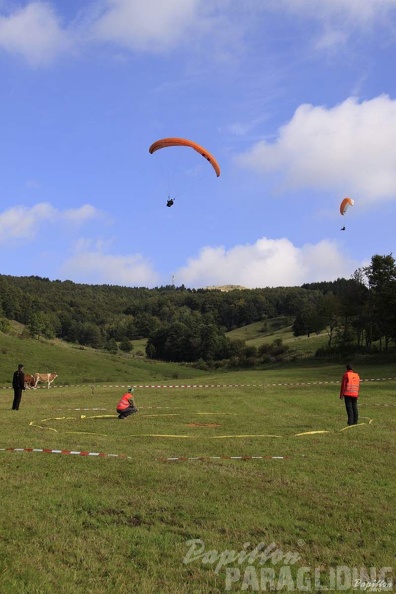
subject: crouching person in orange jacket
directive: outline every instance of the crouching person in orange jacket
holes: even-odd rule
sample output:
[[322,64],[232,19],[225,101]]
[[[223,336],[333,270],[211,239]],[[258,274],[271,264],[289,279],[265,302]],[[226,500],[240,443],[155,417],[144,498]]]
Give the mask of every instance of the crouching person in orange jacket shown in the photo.
[[124,394],[118,404],[116,409],[118,414],[118,419],[124,419],[130,415],[139,411],[135,405],[133,393],[134,389],[129,387],[127,393]]
[[343,374],[341,383],[340,394],[340,399],[344,399],[347,415],[347,419],[348,425],[354,425],[358,423],[358,408],[357,403],[359,394],[360,382],[360,378],[358,374],[354,372],[351,365],[347,363],[346,367],[347,371]]

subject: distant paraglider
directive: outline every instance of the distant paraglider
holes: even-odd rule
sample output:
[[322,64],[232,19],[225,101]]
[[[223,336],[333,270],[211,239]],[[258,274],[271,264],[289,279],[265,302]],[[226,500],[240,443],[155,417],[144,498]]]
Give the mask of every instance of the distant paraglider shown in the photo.
[[174,199],[172,199],[168,198],[166,205],[168,207],[169,207],[173,206],[174,202]]
[[346,211],[349,207],[354,205],[354,200],[350,198],[347,197],[342,200],[340,206],[340,214],[343,215],[344,215]]
[[[341,201],[340,208],[340,214],[343,216],[349,207],[354,205],[354,200],[348,197],[346,197]],[[344,225],[341,229],[341,231],[345,231],[346,227]]]

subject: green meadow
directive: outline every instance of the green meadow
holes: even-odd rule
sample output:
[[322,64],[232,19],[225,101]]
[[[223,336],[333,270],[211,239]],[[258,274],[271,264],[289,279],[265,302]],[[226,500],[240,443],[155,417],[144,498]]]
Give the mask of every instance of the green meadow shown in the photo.
[[254,323],[228,332],[227,335],[230,339],[237,340],[243,340],[249,346],[259,347],[263,344],[269,344],[277,340],[281,340],[284,345],[290,348],[291,354],[297,359],[299,358],[312,357],[318,348],[324,347],[328,342],[328,336],[325,330],[319,333],[313,333],[308,336],[302,336],[296,337],[293,335],[292,326],[285,316]]
[[[358,369],[362,378],[359,425],[346,429],[344,406],[337,396],[342,368],[338,365],[305,365],[257,371],[226,373],[174,381],[142,373],[134,383],[138,370],[112,382],[61,386],[24,392],[20,411],[11,411],[12,390],[3,388],[1,400],[1,555],[0,592],[13,594],[92,593],[203,593],[257,591],[320,591],[326,587],[333,591],[353,591],[353,578],[359,578],[363,567],[377,575],[381,568],[395,568],[395,433],[396,381],[393,366],[365,365]],[[127,378],[134,386],[138,413],[120,422],[114,410]],[[42,449],[113,454],[105,457],[71,454],[13,451],[6,448]]]
[[[130,594],[212,594],[220,592],[270,591],[352,592],[362,577],[370,578],[372,589],[382,575],[395,581],[395,450],[396,366],[363,359],[355,365],[362,378],[359,425],[347,429],[344,405],[337,396],[345,363],[323,363],[306,356],[292,364],[268,366],[259,370],[205,373],[184,365],[148,361],[140,355],[111,355],[62,343],[25,339],[17,332],[11,335],[0,334],[0,411],[2,426],[0,441],[0,494],[2,507],[0,537],[0,592],[7,594]],[[9,383],[18,362],[24,362],[26,373],[57,371],[59,375],[51,389],[24,390],[20,411],[10,411],[13,394]],[[138,413],[120,422],[114,410],[127,385],[134,385]],[[258,340],[259,329],[250,329],[252,340]],[[72,451],[66,454],[39,450]]]

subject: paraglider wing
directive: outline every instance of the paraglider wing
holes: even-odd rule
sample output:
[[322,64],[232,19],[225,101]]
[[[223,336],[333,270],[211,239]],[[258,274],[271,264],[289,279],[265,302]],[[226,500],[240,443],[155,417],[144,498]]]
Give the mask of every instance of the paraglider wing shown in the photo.
[[354,204],[354,200],[348,197],[343,199],[340,205],[340,214],[343,215],[344,215],[347,209]]
[[177,146],[184,146],[189,147],[193,149],[203,156],[207,161],[209,161],[216,173],[217,177],[221,176],[220,175],[220,169],[219,165],[217,161],[212,154],[208,152],[205,148],[194,142],[187,139],[181,138],[165,138],[155,142],[150,146],[149,151],[151,155],[156,151],[163,148]]

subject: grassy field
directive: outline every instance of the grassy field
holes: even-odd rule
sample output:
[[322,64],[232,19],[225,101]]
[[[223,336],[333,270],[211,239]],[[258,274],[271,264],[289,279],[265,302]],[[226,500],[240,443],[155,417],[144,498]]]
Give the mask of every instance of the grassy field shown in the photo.
[[[208,594],[249,591],[322,591],[324,585],[334,592],[350,592],[361,568],[391,568],[395,572],[395,534],[396,374],[394,365],[363,364],[357,368],[362,378],[359,425],[346,429],[344,405],[338,398],[339,382],[345,366],[307,362],[264,370],[205,375],[180,366],[151,364],[128,357],[124,359],[39,342],[34,348],[17,338],[23,363],[32,362],[46,372],[49,360],[58,364],[70,385],[24,392],[20,411],[11,411],[12,390],[1,390],[0,413],[2,419],[0,489],[2,509],[0,539],[0,592],[7,594],[132,594]],[[138,385],[197,385],[201,387],[135,387],[138,414],[120,422],[114,412],[124,382]],[[114,454],[103,457],[6,450],[28,448]],[[8,349],[6,381],[20,359],[8,337],[0,345]]]

